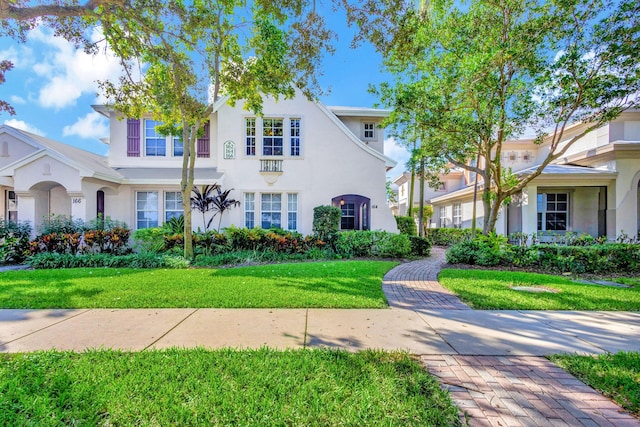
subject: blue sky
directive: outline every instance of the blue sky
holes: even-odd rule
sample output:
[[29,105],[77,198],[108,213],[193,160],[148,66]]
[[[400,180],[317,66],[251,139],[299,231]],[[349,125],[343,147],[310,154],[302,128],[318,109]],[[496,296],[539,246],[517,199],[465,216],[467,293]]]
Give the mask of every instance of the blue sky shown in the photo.
[[[91,105],[104,102],[98,93],[97,80],[118,77],[120,68],[115,59],[102,53],[95,56],[86,55],[82,50],[77,50],[63,39],[52,37],[47,30],[38,28],[30,33],[27,43],[21,44],[7,38],[0,38],[0,59],[11,59],[15,68],[6,74],[6,83],[0,86],[0,98],[9,101],[17,111],[14,117],[2,112],[0,122],[46,136],[46,137],[105,155],[109,147],[100,142],[100,138],[108,135],[108,121],[91,109]],[[324,90],[331,91],[319,99],[326,105],[334,105],[372,107],[378,100],[368,92],[369,84],[378,84],[388,78],[380,70],[381,58],[370,45],[364,45],[355,50],[349,47],[355,29],[346,27],[345,18],[337,12],[328,18],[328,24],[339,36],[335,54],[324,59],[320,81]],[[401,174],[408,154],[390,138],[385,143],[385,154],[398,161],[399,165],[387,175],[393,178]],[[100,35],[96,32],[92,35],[97,39]]]

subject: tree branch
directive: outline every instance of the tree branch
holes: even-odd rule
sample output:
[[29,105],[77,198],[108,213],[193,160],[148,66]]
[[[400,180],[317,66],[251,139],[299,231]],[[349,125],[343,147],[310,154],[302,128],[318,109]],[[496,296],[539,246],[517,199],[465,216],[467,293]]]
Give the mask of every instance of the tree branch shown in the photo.
[[124,5],[124,0],[90,0],[83,5],[60,5],[54,4],[25,7],[17,7],[12,5],[10,1],[6,0],[0,0],[0,20],[11,20],[25,21],[35,19],[44,16],[67,17],[75,17],[86,16],[95,14],[95,9],[104,4],[120,5]]

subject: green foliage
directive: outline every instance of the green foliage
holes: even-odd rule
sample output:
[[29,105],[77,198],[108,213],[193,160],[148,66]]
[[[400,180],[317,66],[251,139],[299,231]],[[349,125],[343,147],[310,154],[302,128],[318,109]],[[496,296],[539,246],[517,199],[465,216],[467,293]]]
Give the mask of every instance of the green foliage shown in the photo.
[[138,252],[160,252],[164,250],[165,246],[165,230],[161,227],[155,227],[153,228],[144,228],[133,231],[133,249]]
[[478,235],[475,240],[465,240],[450,247],[446,254],[447,262],[451,264],[464,264],[486,266],[504,265],[510,262],[511,251],[506,237],[493,232],[487,235]]
[[549,357],[551,361],[564,369],[591,387],[599,391],[604,395],[611,398],[624,408],[636,416],[640,416],[640,352],[626,352],[622,351],[614,354],[608,353],[594,356],[568,355],[553,355]]
[[337,238],[340,227],[341,209],[334,206],[318,206],[314,208],[313,227],[313,232],[318,239],[329,244],[333,244]]
[[51,214],[48,218],[45,218],[40,227],[39,231],[41,235],[62,234],[80,234],[85,228],[84,221],[68,216]]
[[425,230],[425,238],[429,239],[433,246],[449,246],[467,240],[471,238],[471,229],[445,228],[431,228]]
[[13,263],[21,263],[27,255],[29,250],[29,243],[31,228],[30,223],[14,222],[0,219],[0,264]]
[[177,217],[173,217],[164,223],[162,227],[167,234],[179,234],[184,232],[184,215],[180,215]]
[[293,426],[382,425],[459,427],[458,411],[447,393],[416,358],[406,353],[365,350],[353,353],[328,349],[279,351],[267,348],[252,350],[173,349],[138,352],[107,350],[90,350],[82,353],[53,351],[3,355],[0,361],[0,425],[10,426],[39,425],[148,425]]
[[429,239],[417,236],[409,236],[411,247],[411,255],[419,257],[429,257],[431,253],[431,249],[432,247],[431,243]]
[[402,258],[411,255],[411,244],[408,236],[401,234],[395,234],[384,231],[369,231],[352,230],[339,232],[335,247],[336,256],[337,255],[343,258],[364,257]]
[[412,217],[400,216],[395,216],[396,223],[399,231],[401,234],[405,234],[411,236],[417,236],[417,230],[415,221]]
[[30,266],[36,269],[84,268],[97,268],[101,267],[120,268],[143,268],[147,269],[162,268],[178,268],[183,269],[189,267],[189,262],[182,257],[153,253],[143,252],[134,254],[122,255],[115,255],[107,253],[99,253],[75,255],[68,253],[40,253],[29,258],[28,262]]

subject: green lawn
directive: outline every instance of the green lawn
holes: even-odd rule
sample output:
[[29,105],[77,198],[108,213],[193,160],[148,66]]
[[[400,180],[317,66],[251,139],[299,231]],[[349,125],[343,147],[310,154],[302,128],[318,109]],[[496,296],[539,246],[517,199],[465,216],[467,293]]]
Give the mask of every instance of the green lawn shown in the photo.
[[303,307],[326,308],[382,308],[387,306],[381,286],[383,275],[398,263],[391,262],[371,261],[332,261],[266,265],[241,268],[162,270],[93,268],[48,270],[14,271],[0,273],[0,308],[201,308],[298,308]]
[[620,352],[615,354],[605,354],[597,356],[557,355],[551,356],[550,360],[562,367],[587,384],[614,400],[623,407],[636,415],[640,417],[640,352]]
[[[477,309],[560,310],[596,310],[629,311],[640,310],[640,287],[622,288],[575,283],[566,278],[557,276],[519,272],[487,270],[467,270],[443,269],[437,279],[445,287],[460,296],[463,301]],[[534,293],[511,289],[515,286],[536,287],[550,290],[553,292]]]
[[295,426],[460,426],[456,411],[447,394],[419,363],[407,354],[366,351],[353,354],[341,351],[321,350],[276,351],[267,349],[239,351],[233,350],[172,350],[136,353],[112,351],[68,352],[41,352],[0,356],[0,425],[110,425]]

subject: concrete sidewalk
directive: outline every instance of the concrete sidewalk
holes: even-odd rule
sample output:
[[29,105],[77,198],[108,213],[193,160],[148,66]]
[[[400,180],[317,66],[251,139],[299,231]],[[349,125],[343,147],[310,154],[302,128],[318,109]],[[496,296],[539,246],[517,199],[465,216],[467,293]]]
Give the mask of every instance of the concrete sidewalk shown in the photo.
[[118,309],[54,310],[6,310],[0,310],[0,352],[18,352],[51,349],[80,350],[100,347],[139,351],[150,348],[191,347],[219,348],[223,347],[256,348],[267,346],[280,349],[330,347],[354,351],[370,348],[390,350],[399,349],[420,355],[451,354],[489,356],[541,356],[553,353],[596,353],[640,350],[640,313],[603,312],[506,311],[373,309],[351,310],[327,309]]

